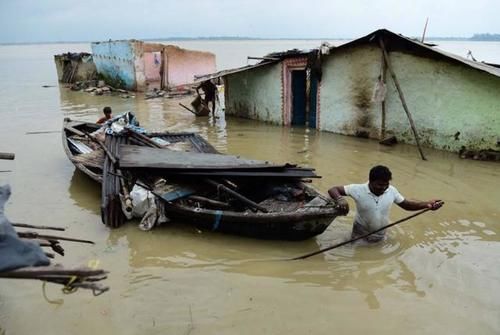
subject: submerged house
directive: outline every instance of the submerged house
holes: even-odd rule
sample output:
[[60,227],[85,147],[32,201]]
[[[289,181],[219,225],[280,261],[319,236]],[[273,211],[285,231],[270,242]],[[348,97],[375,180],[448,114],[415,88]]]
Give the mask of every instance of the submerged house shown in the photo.
[[400,141],[414,144],[418,141],[425,146],[451,151],[457,151],[464,147],[471,150],[498,149],[500,138],[500,68],[495,66],[462,58],[387,30],[382,29],[337,47],[301,52],[296,50],[268,55],[258,64],[220,72],[205,76],[201,80],[220,77],[224,78],[226,114],[266,121],[285,126],[306,126],[336,133],[378,139],[394,136]]
[[156,43],[148,43],[137,40],[127,40],[111,41],[91,43],[92,53],[98,74],[108,83],[113,86],[136,91],[146,91],[153,88],[168,89],[190,84],[194,82],[194,76],[209,73],[216,71],[216,64],[215,55],[211,53],[183,49],[176,46]]
[[79,81],[83,81],[95,79],[96,75],[96,68],[91,54],[82,52],[83,53],[67,53],[56,55],[54,57],[58,77],[58,81],[65,83],[73,83]]

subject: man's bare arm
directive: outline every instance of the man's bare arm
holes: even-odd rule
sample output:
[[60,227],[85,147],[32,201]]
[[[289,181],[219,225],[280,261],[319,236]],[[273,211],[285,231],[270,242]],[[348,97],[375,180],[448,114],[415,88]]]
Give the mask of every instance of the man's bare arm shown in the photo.
[[346,194],[344,186],[335,186],[328,190],[328,193],[332,199],[336,202],[338,207],[341,211],[343,214],[347,214],[349,211],[349,206],[346,200],[342,197],[346,195]]
[[417,200],[411,200],[405,199],[404,201],[398,204],[397,205],[402,208],[409,211],[415,211],[428,208],[435,210],[439,209],[444,203],[440,200],[421,201]]

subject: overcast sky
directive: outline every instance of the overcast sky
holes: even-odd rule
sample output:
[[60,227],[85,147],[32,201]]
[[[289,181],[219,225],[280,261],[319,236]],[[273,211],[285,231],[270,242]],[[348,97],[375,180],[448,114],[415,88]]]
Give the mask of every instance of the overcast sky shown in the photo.
[[416,0],[412,1],[396,0],[187,0],[79,0],[0,0],[0,43],[55,41],[91,41],[113,39],[183,37],[237,36],[268,38],[357,38],[379,28],[385,28],[409,36],[421,36],[426,18],[429,17],[427,36],[469,37],[476,33],[500,33],[500,0],[478,0],[465,2],[457,0]]

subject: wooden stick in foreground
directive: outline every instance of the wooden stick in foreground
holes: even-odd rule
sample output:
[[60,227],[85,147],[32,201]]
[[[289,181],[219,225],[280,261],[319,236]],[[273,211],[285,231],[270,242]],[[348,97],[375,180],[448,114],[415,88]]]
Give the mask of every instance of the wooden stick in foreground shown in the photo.
[[298,260],[303,259],[322,253],[342,246],[356,241],[367,237],[371,235],[384,230],[388,228],[396,225],[415,217],[420,215],[432,209],[431,208],[427,208],[416,213],[392,223],[382,227],[374,231],[355,238],[344,242],[339,243],[329,247],[307,254],[300,256],[295,257],[287,260]]
[[19,223],[12,223],[13,226],[16,227],[24,228],[39,229],[53,230],[60,231],[65,231],[65,228],[61,227],[45,226],[39,226],[27,224]]
[[417,131],[412,117],[407,105],[401,88],[398,80],[390,62],[389,55],[388,57],[387,51],[383,42],[382,38],[379,38],[379,45],[382,50],[385,61],[388,69],[390,73],[398,92],[401,102],[409,121],[412,131],[414,135],[419,152],[421,156],[422,160],[427,160],[422,150],[419,139]]
[[93,241],[80,239],[65,237],[51,235],[47,235],[39,234],[35,232],[17,232],[18,236],[22,238],[40,239],[55,240],[59,240],[77,242],[91,244],[95,244]]
[[33,131],[24,133],[27,135],[40,134],[59,133],[62,131],[59,130],[55,130],[53,131]]

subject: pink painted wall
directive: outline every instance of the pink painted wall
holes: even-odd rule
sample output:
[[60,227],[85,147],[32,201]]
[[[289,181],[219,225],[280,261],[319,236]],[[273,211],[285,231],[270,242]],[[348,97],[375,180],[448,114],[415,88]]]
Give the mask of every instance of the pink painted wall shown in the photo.
[[160,78],[161,60],[161,52],[145,52],[143,58],[144,56],[145,72],[145,77],[147,82],[156,81],[160,81],[161,77]]
[[174,46],[166,46],[166,52],[167,56],[166,63],[167,68],[166,75],[166,82],[169,88],[182,85],[194,83],[194,75],[202,75],[216,72],[216,59],[214,54],[208,52],[204,52],[187,50]]

